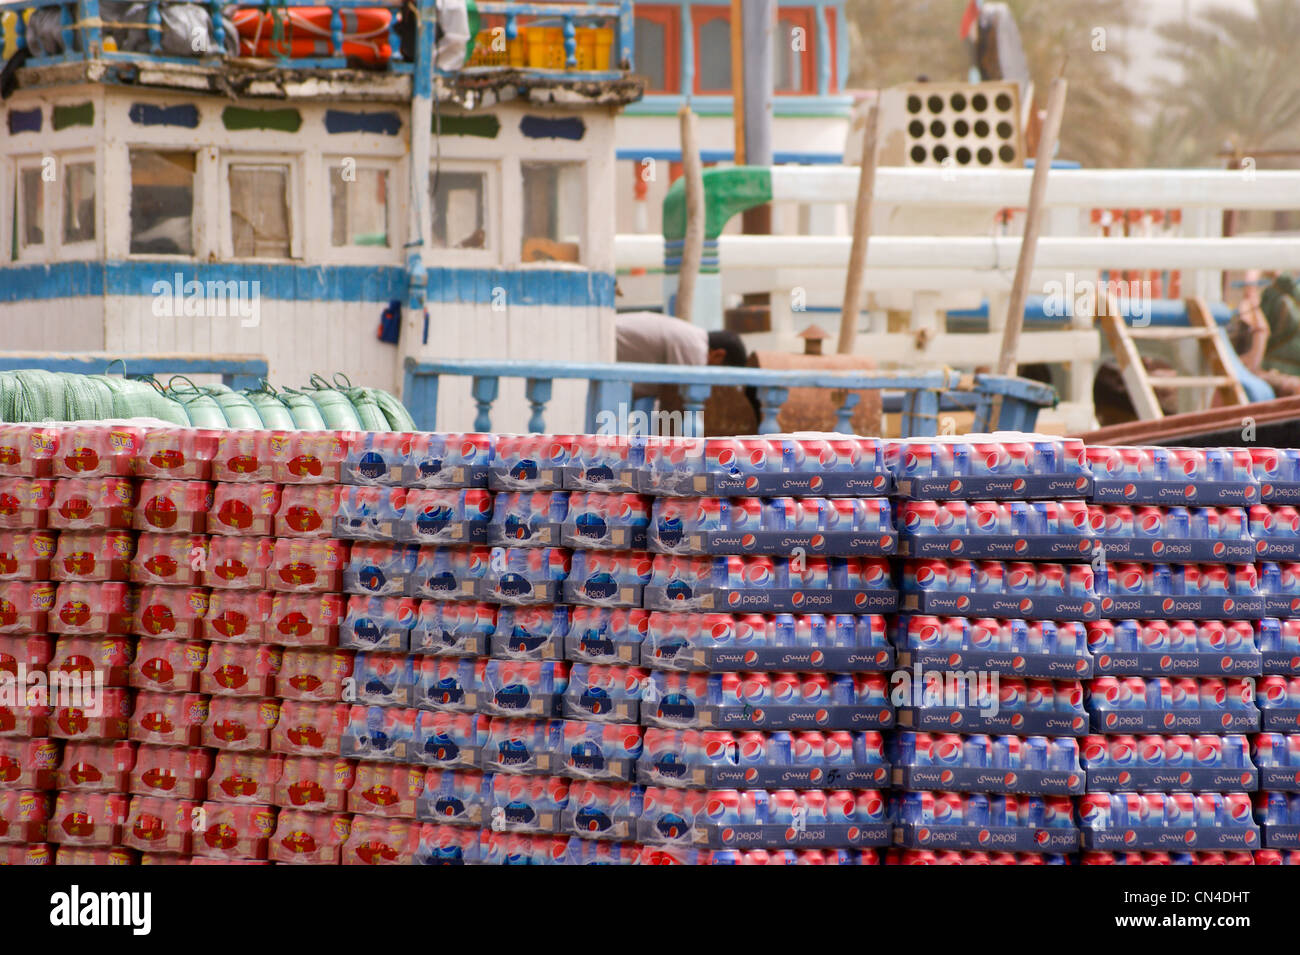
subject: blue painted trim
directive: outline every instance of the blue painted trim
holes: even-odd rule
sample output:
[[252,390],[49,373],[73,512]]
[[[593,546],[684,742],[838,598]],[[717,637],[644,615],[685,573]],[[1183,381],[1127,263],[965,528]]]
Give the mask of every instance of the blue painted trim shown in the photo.
[[[623,108],[625,115],[675,115],[682,104],[689,102],[698,114],[706,116],[731,116],[733,111],[733,96],[712,94],[685,96],[673,94],[652,94]],[[849,117],[854,102],[853,97],[844,95],[816,96],[777,93],[774,97],[774,115],[778,117]]]
[[815,7],[814,16],[816,35],[816,48],[817,54],[816,69],[817,95],[823,97],[828,96],[830,92],[831,58],[828,26],[824,5]]
[[684,102],[690,103],[693,107],[698,98],[693,93],[695,73],[695,57],[694,24],[688,8],[684,5],[679,24],[680,41],[681,45],[680,54],[680,89],[686,92],[682,95],[667,95],[643,98],[642,102],[653,98],[668,101],[675,101],[674,110]]
[[[406,299],[407,272],[399,266],[308,266],[244,263],[191,263],[135,260],[104,262],[70,262],[47,265],[0,265],[0,303],[83,297],[120,296],[151,296],[156,281],[172,282],[179,271],[185,281],[259,282],[259,293],[269,300],[389,303],[393,298]],[[539,269],[461,269],[435,268],[428,271],[428,298],[429,302],[491,304],[495,287],[504,288],[511,305],[614,308],[614,273]]]
[[520,122],[520,131],[525,137],[533,139],[560,139],[579,141],[583,139],[586,129],[584,121],[579,117],[566,117],[556,118],[531,115],[525,115]]
[[[774,155],[774,164],[779,165],[789,164],[808,165],[841,165],[843,161],[843,154],[786,152],[777,151]],[[632,148],[625,148],[616,150],[616,159],[638,162],[649,157],[658,161],[679,162],[682,157],[679,149],[663,148],[641,150]],[[701,158],[703,163],[729,163],[734,161],[734,150],[701,150]]]
[[[1082,168],[1080,162],[1071,160],[1054,159],[1051,164],[1051,169],[1078,169]],[[1035,162],[1035,158],[1032,157],[1025,160],[1025,167],[1029,169],[1034,168]]]
[[[170,375],[219,374],[224,384],[235,389],[257,387],[260,380],[269,377],[269,363],[264,357],[224,358],[199,355],[133,355],[98,352],[79,353],[22,353],[0,354],[0,371],[36,369],[59,373],[84,374],[113,374],[166,376]],[[120,359],[125,367],[116,364]]]
[[395,112],[357,112],[333,109],[327,109],[324,119],[324,125],[329,134],[364,133],[371,133],[395,136],[401,131],[402,121],[400,115]]
[[11,135],[28,132],[40,133],[42,126],[42,107],[37,107],[29,110],[10,110],[7,115],[8,130]]
[[137,102],[132,104],[129,111],[129,117],[134,124],[146,126],[171,126],[192,129],[197,128],[199,121],[199,110],[194,104],[183,104],[167,107],[154,104]]

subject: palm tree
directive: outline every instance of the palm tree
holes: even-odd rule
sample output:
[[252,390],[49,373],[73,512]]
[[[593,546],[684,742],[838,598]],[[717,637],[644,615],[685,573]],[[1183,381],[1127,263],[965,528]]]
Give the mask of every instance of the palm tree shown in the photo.
[[1255,150],[1297,148],[1300,144],[1300,136],[1293,130],[1300,118],[1300,79],[1294,72],[1294,51],[1300,47],[1300,0],[1254,0],[1253,15],[1218,6],[1203,13],[1198,22],[1167,24],[1158,30],[1167,45],[1167,56],[1179,66],[1181,75],[1160,79],[1157,90],[1165,140],[1171,147],[1173,156],[1188,164],[1222,164],[1216,154],[1225,148],[1240,156]]

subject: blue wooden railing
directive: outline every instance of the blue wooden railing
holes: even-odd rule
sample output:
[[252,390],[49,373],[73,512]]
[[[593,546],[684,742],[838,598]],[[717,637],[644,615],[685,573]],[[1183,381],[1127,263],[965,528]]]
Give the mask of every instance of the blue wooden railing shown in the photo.
[[[195,52],[190,58],[162,54],[162,0],[147,0],[144,24],[115,24],[104,20],[99,0],[20,0],[0,7],[0,15],[13,13],[12,36],[6,36],[4,18],[0,16],[0,62],[12,40],[12,52],[28,48],[25,12],[53,7],[59,11],[63,52],[29,58],[28,65],[37,66],[88,60],[129,62],[154,61],[194,64],[196,59],[225,56],[226,30],[220,13],[232,5],[220,0],[193,0],[208,11],[213,26],[207,50]],[[603,80],[621,77],[633,67],[633,0],[580,0],[568,3],[539,3],[508,0],[482,0],[476,6],[483,17],[504,17],[507,38],[514,41],[522,24],[520,19],[558,21],[563,36],[566,68],[563,75],[576,80]],[[395,13],[401,6],[400,0],[322,0],[302,6],[326,6],[331,12],[326,55],[291,58],[294,68],[339,68],[348,63],[343,51],[345,36],[343,13],[360,9],[388,8]],[[612,27],[615,37],[608,71],[577,71],[577,26],[588,24]],[[147,30],[149,52],[104,51],[103,43],[106,32]],[[396,15],[390,21],[387,40],[392,52],[386,68],[395,72],[412,72],[413,64],[401,57]],[[247,0],[234,6],[272,11],[282,16],[286,6],[276,0]]]
[[227,355],[207,356],[192,354],[127,355],[109,352],[54,353],[50,352],[0,352],[0,371],[38,369],[53,372],[85,374],[122,373],[134,376],[155,376],[213,374],[220,375],[223,384],[235,389],[255,388],[270,374],[267,358],[254,355]]
[[976,375],[968,379],[951,369],[911,373],[761,369],[715,366],[702,367],[632,363],[580,364],[562,362],[455,359],[425,361],[406,359],[403,400],[420,429],[435,430],[440,377],[471,377],[471,393],[478,410],[472,427],[477,431],[492,431],[492,406],[500,394],[500,378],[523,378],[531,413],[527,428],[536,434],[546,430],[545,413],[555,379],[589,380],[585,430],[595,433],[601,412],[619,413],[619,408],[632,409],[632,384],[678,385],[686,415],[701,414],[713,386],[754,387],[761,409],[758,431],[765,434],[780,431],[776,417],[791,388],[814,387],[842,391],[834,428],[848,434],[860,390],[882,390],[886,410],[900,411],[903,436],[935,435],[940,431],[943,411],[964,410],[975,412],[974,431],[1003,430],[1032,431],[1040,408],[1056,404],[1055,390],[1037,382],[1010,376]]

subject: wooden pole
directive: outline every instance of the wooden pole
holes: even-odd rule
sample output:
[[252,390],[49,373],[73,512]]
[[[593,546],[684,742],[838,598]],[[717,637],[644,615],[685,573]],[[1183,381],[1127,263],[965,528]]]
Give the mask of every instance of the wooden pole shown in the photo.
[[1036,245],[1040,232],[1049,170],[1057,146],[1066,97],[1067,81],[1062,77],[1057,77],[1050,88],[1046,117],[1040,135],[1022,241],[1014,280],[1011,293],[997,373],[1001,375],[1014,374],[1028,288],[1036,251]]
[[864,296],[865,271],[875,179],[878,117],[878,102],[871,102],[865,124],[859,180],[855,206],[853,236],[846,280],[837,353],[852,354],[855,344],[857,327]]
[[684,105],[679,110],[680,133],[685,185],[686,227],[679,271],[679,282],[675,310],[676,316],[689,322],[693,320],[694,290],[702,259],[706,213],[702,163],[699,148],[696,116],[688,106]]
[[746,165],[745,133],[744,122],[745,109],[744,84],[745,83],[742,0],[731,0],[730,13],[731,69],[731,82],[733,98],[734,162],[737,166]]

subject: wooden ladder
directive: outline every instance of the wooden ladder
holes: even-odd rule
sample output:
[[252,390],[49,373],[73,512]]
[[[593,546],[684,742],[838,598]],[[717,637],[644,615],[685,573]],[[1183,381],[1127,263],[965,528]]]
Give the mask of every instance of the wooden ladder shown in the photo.
[[1229,361],[1228,344],[1218,328],[1206,302],[1200,298],[1188,298],[1185,303],[1190,324],[1186,327],[1158,326],[1130,327],[1125,322],[1115,298],[1111,297],[1106,308],[1098,316],[1118,365],[1128,393],[1140,420],[1160,419],[1164,416],[1136,343],[1142,340],[1176,342],[1196,339],[1207,374],[1165,377],[1159,377],[1155,382],[1160,388],[1209,389],[1218,396],[1222,405],[1247,404],[1247,396]]

